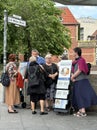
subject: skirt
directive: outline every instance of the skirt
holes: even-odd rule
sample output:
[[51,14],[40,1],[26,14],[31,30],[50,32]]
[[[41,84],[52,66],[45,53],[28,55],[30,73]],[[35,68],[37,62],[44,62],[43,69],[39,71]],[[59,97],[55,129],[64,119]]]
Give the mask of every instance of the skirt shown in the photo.
[[46,99],[50,99],[53,100],[55,96],[55,91],[56,85],[57,84],[53,83],[47,88],[46,93]]
[[73,88],[73,92],[72,103],[73,107],[79,109],[83,108],[87,108],[93,105],[97,105],[97,96],[90,83],[88,79],[84,79],[74,82]]
[[5,102],[8,106],[12,106],[15,105],[20,104],[20,93],[19,89],[16,85],[16,78],[14,81],[10,81],[10,86],[5,88]]
[[40,94],[34,93],[30,95],[30,101],[35,102],[37,102],[41,100],[45,100],[45,94]]

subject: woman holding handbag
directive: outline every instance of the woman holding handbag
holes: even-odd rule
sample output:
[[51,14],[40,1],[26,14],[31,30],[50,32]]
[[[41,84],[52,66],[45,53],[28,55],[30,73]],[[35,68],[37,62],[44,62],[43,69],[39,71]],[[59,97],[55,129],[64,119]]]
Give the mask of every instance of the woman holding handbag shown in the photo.
[[14,54],[10,54],[8,58],[9,61],[7,65],[6,66],[6,70],[8,73],[10,80],[10,84],[7,88],[6,86],[5,93],[5,102],[8,106],[8,113],[19,113],[15,110],[14,109],[14,105],[16,104],[20,104],[20,96],[19,89],[16,84],[16,80],[17,74],[18,73],[17,70],[18,70],[15,62],[16,58],[16,55]]

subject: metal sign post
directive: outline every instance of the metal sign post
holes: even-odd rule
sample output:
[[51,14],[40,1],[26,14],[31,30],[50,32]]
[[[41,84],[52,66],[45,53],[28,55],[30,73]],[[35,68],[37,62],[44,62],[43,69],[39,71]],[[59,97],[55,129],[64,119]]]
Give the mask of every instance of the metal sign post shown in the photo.
[[3,50],[3,72],[5,72],[6,68],[6,53],[7,39],[7,12],[8,11],[4,10],[4,42],[3,47],[4,45]]
[[13,17],[8,17],[7,12],[7,10],[4,10],[4,42],[3,46],[4,44],[3,51],[3,56],[4,54],[3,59],[3,72],[7,71],[6,70],[6,54],[7,50],[6,52],[7,42],[7,22],[12,23],[16,25],[18,25],[26,27],[26,21],[22,20],[22,17],[17,15],[13,15]]
[[[3,47],[3,72],[7,71],[6,70],[6,54],[7,50],[6,52],[7,42],[7,10],[4,10],[4,34]],[[1,95],[0,100],[1,98],[0,102],[3,103],[4,103],[4,96],[5,98],[4,93],[4,86],[2,84],[0,91],[1,91]]]
[[[6,70],[6,63],[7,57],[6,59],[7,55],[6,57],[7,53],[6,54],[7,50],[6,51],[7,47],[6,49],[7,45],[7,23],[12,23],[19,26],[19,25],[22,26],[26,27],[26,21],[22,20],[22,17],[17,15],[13,15],[13,17],[8,17],[7,10],[4,10],[4,35],[3,48],[3,72],[7,71]],[[4,101],[4,88],[2,85],[2,94],[1,99],[0,97],[2,104]]]
[[7,42],[7,22],[12,23],[16,25],[18,25],[26,27],[26,21],[22,20],[22,17],[17,15],[13,15],[13,17],[8,17],[7,12],[7,10],[4,10],[4,42],[3,47],[4,45],[3,50],[3,72],[7,71],[6,70],[6,58],[7,60],[6,56],[7,58],[6,54],[7,50],[6,52]]

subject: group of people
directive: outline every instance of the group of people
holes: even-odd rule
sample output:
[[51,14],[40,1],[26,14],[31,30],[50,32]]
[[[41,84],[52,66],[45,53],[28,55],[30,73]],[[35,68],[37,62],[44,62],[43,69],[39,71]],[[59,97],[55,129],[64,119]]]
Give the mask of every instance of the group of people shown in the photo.
[[[39,57],[39,52],[36,50],[32,50],[32,53],[27,66],[26,72],[24,77],[24,81],[27,82],[28,82],[27,94],[30,95],[30,99],[31,105],[32,114],[36,114],[37,113],[36,109],[36,105],[39,100],[40,104],[40,115],[44,115],[48,114],[48,110],[49,111],[53,108],[54,100],[56,90],[57,78],[58,80],[59,69],[58,64],[53,63],[52,60],[52,56],[51,54],[47,54],[44,58],[40,56]],[[97,96],[92,87],[87,77],[88,69],[86,62],[84,58],[82,58],[82,52],[80,48],[78,47],[77,47],[73,49],[73,55],[75,59],[72,64],[71,80],[73,84],[73,92],[72,101],[72,105],[77,112],[77,113],[73,114],[78,117],[84,116],[88,115],[86,113],[86,108],[91,106],[93,105],[97,105]],[[15,63],[15,56],[14,54],[10,54],[9,57],[9,61],[7,65],[6,66],[6,71],[8,72],[10,79],[11,82],[9,87],[6,87],[5,94],[5,102],[8,106],[8,112],[11,113],[16,113],[18,112],[14,109],[14,105],[20,103],[20,100],[19,89],[16,84],[16,80],[18,71],[18,69]]]
[[[28,82],[27,95],[30,95],[30,100],[31,104],[32,114],[36,114],[37,113],[35,109],[36,108],[36,104],[39,100],[40,104],[40,115],[42,115],[49,114],[45,111],[44,107],[46,107],[46,110],[49,111],[53,108],[53,104],[55,93],[55,89],[57,81],[58,75],[58,68],[56,64],[52,63],[52,56],[51,54],[47,54],[44,58],[40,56],[37,50],[32,50],[32,53],[27,66],[26,72],[24,78],[24,82]],[[14,109],[14,105],[19,104],[20,104],[20,100],[19,89],[17,86],[16,81],[17,81],[18,67],[17,67],[15,62],[16,58],[14,54],[10,54],[9,57],[9,61],[7,65],[6,66],[6,71],[8,72],[10,79],[10,83],[9,87],[6,87],[5,94],[5,102],[8,106],[8,113],[19,113]]]

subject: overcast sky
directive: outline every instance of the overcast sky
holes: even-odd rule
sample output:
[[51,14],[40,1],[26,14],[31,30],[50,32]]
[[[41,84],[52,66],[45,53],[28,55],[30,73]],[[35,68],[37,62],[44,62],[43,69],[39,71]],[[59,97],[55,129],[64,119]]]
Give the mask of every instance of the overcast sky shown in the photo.
[[74,6],[64,5],[57,3],[56,2],[56,6],[60,7],[59,6],[65,7],[64,6],[70,7],[69,8],[73,14],[76,18],[83,17],[89,17],[96,18],[97,20],[97,6]]

